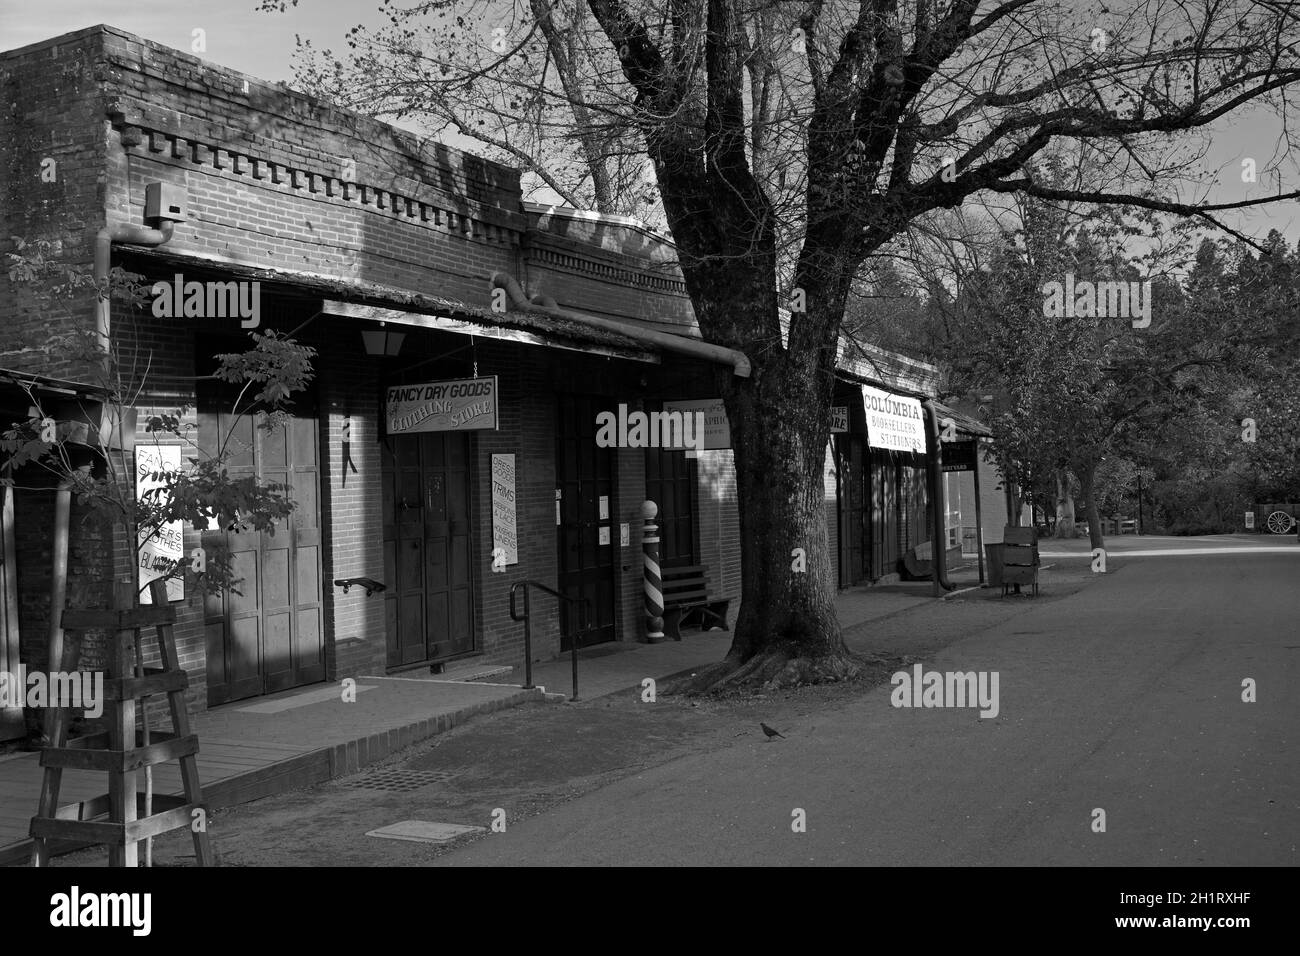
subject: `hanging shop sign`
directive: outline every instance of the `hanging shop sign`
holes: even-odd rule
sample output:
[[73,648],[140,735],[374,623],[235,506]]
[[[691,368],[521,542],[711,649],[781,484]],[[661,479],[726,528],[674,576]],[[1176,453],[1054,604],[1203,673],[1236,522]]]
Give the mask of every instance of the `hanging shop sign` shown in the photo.
[[849,430],[849,410],[848,406],[832,406],[831,411],[831,433],[847,433]]
[[977,440],[964,441],[943,442],[941,447],[942,455],[942,472],[954,472],[975,471],[977,459]]
[[504,552],[504,565],[514,565],[518,563],[518,551],[516,517],[515,454],[493,454],[491,458],[492,478],[492,520],[493,550],[500,549]]
[[662,404],[664,413],[679,412],[686,414],[702,413],[704,417],[703,450],[718,450],[731,448],[730,429],[723,399],[714,399],[679,401],[667,401]]
[[498,384],[496,375],[488,377],[436,382],[422,384],[389,386],[386,391],[386,422],[388,436],[429,432],[493,429],[498,428]]
[[[143,605],[152,603],[151,593],[146,587],[151,581],[164,577],[166,571],[184,557],[182,521],[173,521],[166,524],[151,536],[147,531],[140,532],[139,547],[139,585],[142,589],[140,600]],[[139,444],[135,450],[136,484],[136,500],[141,501],[145,493],[164,486],[165,482],[150,477],[161,472],[179,470],[181,463],[181,448],[177,446],[166,446]],[[168,601],[184,600],[184,583],[182,578],[172,577],[166,581]]]
[[865,407],[869,443],[871,447],[889,450],[925,454],[926,447],[923,411],[919,400],[892,394],[863,384],[862,391]]

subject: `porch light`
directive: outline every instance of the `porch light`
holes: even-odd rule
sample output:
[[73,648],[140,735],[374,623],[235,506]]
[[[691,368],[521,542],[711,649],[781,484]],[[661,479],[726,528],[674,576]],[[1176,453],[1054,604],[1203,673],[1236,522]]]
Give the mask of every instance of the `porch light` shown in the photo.
[[362,334],[366,354],[372,356],[394,356],[399,355],[406,333],[390,331],[384,322],[379,322],[379,329],[363,329]]

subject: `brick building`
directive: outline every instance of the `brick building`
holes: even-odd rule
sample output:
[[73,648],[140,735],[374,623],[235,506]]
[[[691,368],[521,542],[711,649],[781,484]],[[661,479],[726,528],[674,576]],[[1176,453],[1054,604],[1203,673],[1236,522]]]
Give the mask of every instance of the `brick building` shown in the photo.
[[[315,380],[284,427],[265,434],[230,413],[232,397],[210,379],[216,353],[244,350],[253,316],[184,313],[72,298],[61,309],[33,312],[24,289],[0,280],[0,329],[74,327],[106,330],[119,354],[148,367],[135,447],[158,441],[143,431],[148,415],[181,407],[199,448],[233,435],[232,470],[290,483],[297,510],[276,535],[183,532],[184,551],[223,542],[233,554],[243,593],[213,600],[179,594],[177,638],[198,709],[318,681],[440,664],[466,656],[518,664],[523,628],[508,617],[510,585],[525,577],[593,602],[594,626],[576,638],[548,599],[534,601],[534,657],[550,658],[571,638],[589,642],[642,638],[641,503],[660,503],[664,562],[707,566],[718,598],[739,597],[735,483],[728,452],[598,447],[595,415],[616,408],[656,411],[666,402],[709,400],[718,367],[743,375],[745,356],[702,343],[669,241],[634,222],[524,203],[516,171],[103,25],[0,54],[0,235],[52,240],[68,265],[125,266],[153,282],[243,283],[258,293],[257,330],[287,333],[316,349]],[[44,666],[50,622],[54,491],[21,481],[7,491],[6,537],[17,560],[5,563],[5,647],[33,667]],[[895,491],[879,498],[881,550],[864,573],[839,573],[841,586],[890,574],[899,548],[922,534],[915,485],[921,454],[870,459]],[[124,541],[79,521],[73,503],[68,595],[82,604],[106,604],[113,576],[131,575]],[[860,384],[869,383],[920,400],[934,397],[935,369],[884,353],[842,360],[851,434],[865,434]],[[872,471],[851,437],[840,439],[846,465],[828,483],[828,522],[847,542],[875,525],[839,518],[842,488],[873,495]],[[474,403],[449,402],[461,421],[424,431],[400,401],[453,385],[491,398],[492,410],[468,422]],[[19,349],[9,335],[0,344],[0,366],[16,376],[78,381],[77,366]],[[382,593],[335,583],[359,577],[386,584]],[[23,395],[10,388],[4,412],[14,415]]]

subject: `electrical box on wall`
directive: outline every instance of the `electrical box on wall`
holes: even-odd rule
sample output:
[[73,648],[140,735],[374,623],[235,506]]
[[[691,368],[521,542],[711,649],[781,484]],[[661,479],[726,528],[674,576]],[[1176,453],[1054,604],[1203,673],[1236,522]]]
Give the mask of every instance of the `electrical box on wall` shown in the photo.
[[172,183],[154,182],[146,185],[145,208],[145,220],[151,222],[163,221],[182,222],[187,221],[186,208],[186,193],[184,187]]

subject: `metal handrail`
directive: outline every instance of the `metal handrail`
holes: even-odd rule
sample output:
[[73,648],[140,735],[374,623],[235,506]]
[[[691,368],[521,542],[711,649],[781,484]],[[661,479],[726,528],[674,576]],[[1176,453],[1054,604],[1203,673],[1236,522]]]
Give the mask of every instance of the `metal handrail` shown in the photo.
[[[512,620],[524,623],[525,652],[525,680],[524,689],[532,689],[531,630],[529,587],[535,587],[553,596],[559,600],[581,604],[581,619],[578,634],[584,634],[589,628],[591,602],[589,598],[578,598],[565,595],[539,582],[531,580],[522,580],[512,584],[510,591],[510,616]],[[572,670],[572,701],[578,701],[578,656],[579,642],[575,636],[571,648]],[[524,598],[523,617],[517,615],[516,593],[519,588],[523,588]]]

